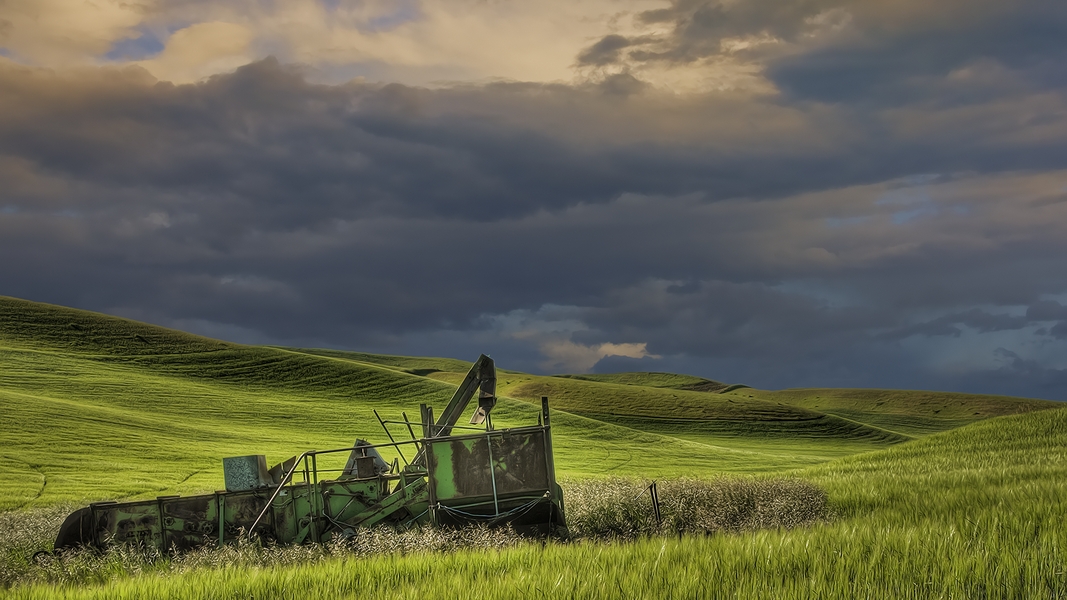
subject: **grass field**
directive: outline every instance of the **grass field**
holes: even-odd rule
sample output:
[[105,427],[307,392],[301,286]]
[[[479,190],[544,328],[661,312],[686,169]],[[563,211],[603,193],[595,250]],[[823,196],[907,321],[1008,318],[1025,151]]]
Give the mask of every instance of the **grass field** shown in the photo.
[[[14,597],[319,597],[451,597],[569,597],[1067,597],[1064,512],[1067,507],[1067,414],[1055,403],[1014,398],[927,392],[821,389],[765,391],[670,374],[635,373],[612,376],[542,377],[502,370],[498,374],[502,399],[493,415],[498,426],[534,421],[541,394],[552,399],[557,470],[571,482],[614,476],[653,478],[684,476],[801,477],[826,491],[833,517],[823,525],[699,537],[654,537],[630,543],[533,544],[493,550],[461,550],[447,554],[321,555],[285,562],[242,558],[183,569],[179,563],[103,572],[98,585],[82,590],[29,585],[7,590]],[[370,410],[394,417],[417,412],[420,401],[443,405],[469,364],[450,359],[396,357],[350,352],[240,346],[96,314],[0,297],[0,510],[42,511],[61,504],[204,491],[222,487],[221,457],[256,452],[275,462],[306,449],[349,446],[356,437],[384,438]]]

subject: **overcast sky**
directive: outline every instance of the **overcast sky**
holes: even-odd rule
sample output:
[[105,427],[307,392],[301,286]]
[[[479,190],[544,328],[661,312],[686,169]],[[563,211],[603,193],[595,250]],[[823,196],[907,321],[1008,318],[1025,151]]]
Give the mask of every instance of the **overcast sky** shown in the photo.
[[0,294],[121,315],[233,341],[456,357],[470,361],[485,351],[503,368],[543,373],[638,370],[682,372],[767,388],[830,386],[940,389],[1067,399],[1067,3],[1057,0],[782,0],[349,2],[345,0],[227,1],[5,0],[0,12]]

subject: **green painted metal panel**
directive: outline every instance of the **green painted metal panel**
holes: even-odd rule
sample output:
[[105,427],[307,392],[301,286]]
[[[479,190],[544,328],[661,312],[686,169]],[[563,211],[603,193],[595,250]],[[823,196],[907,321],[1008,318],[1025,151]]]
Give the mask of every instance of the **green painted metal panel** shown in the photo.
[[493,432],[483,436],[445,439],[431,443],[433,459],[431,469],[436,500],[444,502],[475,497],[542,493],[552,489],[548,468],[544,430],[538,429],[533,431]]

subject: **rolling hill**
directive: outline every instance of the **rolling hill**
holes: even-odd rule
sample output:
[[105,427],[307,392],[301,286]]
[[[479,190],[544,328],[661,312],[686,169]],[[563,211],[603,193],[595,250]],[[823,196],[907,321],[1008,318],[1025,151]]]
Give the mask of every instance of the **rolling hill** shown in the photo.
[[525,598],[533,594],[557,597],[606,598],[680,597],[685,598],[1061,598],[1067,595],[1067,531],[1062,518],[1067,502],[1067,410],[1047,410],[985,420],[882,450],[856,455],[799,470],[794,474],[824,487],[837,514],[828,522],[810,527],[707,536],[656,536],[631,543],[521,544],[512,547],[357,556],[342,552],[279,560],[249,552],[210,554],[216,560],[191,569],[177,558],[144,572],[113,561],[108,575],[81,575],[82,585],[58,586],[44,582],[10,589],[11,598],[289,598],[294,597],[381,598]]
[[[221,457],[262,452],[273,463],[310,448],[346,447],[356,438],[385,439],[372,411],[394,418],[416,414],[421,403],[445,404],[470,364],[456,359],[401,357],[352,352],[238,345],[105,315],[0,296],[0,440],[0,509],[205,491],[221,487]],[[500,369],[497,389],[503,398],[493,416],[498,427],[534,421],[540,396],[549,396],[553,407],[557,469],[563,477],[622,475],[652,476],[779,472],[878,449],[987,418],[1057,407],[1056,403],[1026,399],[942,393],[869,390],[754,390],[683,375],[640,373],[611,375],[537,376]]]

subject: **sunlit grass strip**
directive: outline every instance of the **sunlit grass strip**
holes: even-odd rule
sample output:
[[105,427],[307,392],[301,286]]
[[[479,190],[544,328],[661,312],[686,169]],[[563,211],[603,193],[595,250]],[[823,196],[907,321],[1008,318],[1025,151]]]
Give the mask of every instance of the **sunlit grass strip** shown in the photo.
[[987,521],[968,531],[942,526],[902,529],[881,524],[859,525],[827,525],[806,529],[708,537],[652,538],[624,544],[581,543],[576,545],[528,544],[502,551],[468,550],[447,554],[388,555],[367,558],[337,557],[297,565],[261,567],[236,564],[160,576],[152,573],[100,587],[84,589],[41,587],[18,588],[11,593],[14,598],[277,598],[314,597],[434,598],[451,597],[490,598],[557,597],[606,598],[719,598],[1058,598],[1067,594],[1062,532],[1048,528],[1028,531],[1022,520]]

